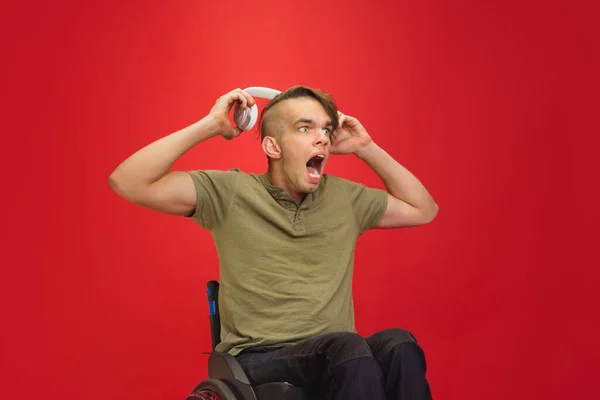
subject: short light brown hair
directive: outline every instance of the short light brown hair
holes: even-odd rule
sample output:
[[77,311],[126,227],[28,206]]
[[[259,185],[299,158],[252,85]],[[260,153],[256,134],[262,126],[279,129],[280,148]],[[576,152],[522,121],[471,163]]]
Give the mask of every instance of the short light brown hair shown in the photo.
[[273,134],[269,132],[265,132],[265,122],[264,118],[266,113],[274,106],[280,102],[285,100],[303,97],[309,97],[314,99],[321,104],[331,120],[332,128],[330,136],[332,139],[339,125],[337,105],[331,96],[320,90],[311,88],[306,86],[298,85],[289,88],[270,100],[262,111],[259,120],[259,129],[261,136],[261,140],[263,140],[265,136],[272,136]]

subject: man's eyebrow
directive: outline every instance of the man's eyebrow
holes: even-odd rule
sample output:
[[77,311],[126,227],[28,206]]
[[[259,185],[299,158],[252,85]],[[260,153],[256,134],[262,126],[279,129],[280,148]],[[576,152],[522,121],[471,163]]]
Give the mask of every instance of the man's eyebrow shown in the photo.
[[[299,119],[293,124],[296,125],[302,123],[312,125],[314,124],[314,121],[312,119],[302,118],[300,119]],[[327,121],[325,125],[327,126],[331,126],[333,125],[330,119],[329,121]]]
[[310,119],[305,118],[301,118],[296,121],[295,121],[294,125],[296,125],[300,123],[306,124],[310,124],[310,125],[314,124],[314,121]]

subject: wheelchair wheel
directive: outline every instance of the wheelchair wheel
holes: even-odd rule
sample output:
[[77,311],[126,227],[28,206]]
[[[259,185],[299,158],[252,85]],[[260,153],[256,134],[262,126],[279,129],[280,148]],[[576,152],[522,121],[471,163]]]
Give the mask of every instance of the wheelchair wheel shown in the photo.
[[219,380],[211,378],[209,378],[199,383],[188,397],[186,397],[186,400],[237,400],[235,396],[227,384]]

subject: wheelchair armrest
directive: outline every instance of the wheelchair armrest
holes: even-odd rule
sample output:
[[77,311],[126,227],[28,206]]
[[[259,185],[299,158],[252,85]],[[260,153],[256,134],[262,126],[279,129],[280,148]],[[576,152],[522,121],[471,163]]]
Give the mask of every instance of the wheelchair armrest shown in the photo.
[[219,379],[226,382],[237,397],[246,400],[257,400],[249,380],[242,368],[237,361],[234,356],[223,352],[212,352],[209,358],[208,365],[208,369],[209,377]]

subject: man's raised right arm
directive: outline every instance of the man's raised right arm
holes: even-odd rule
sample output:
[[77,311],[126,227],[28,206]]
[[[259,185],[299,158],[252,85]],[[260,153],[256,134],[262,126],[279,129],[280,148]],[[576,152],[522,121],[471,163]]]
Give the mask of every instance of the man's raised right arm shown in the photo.
[[195,187],[191,177],[186,171],[170,171],[175,161],[197,144],[215,136],[222,136],[229,140],[240,135],[241,130],[231,125],[228,115],[233,105],[238,101],[244,107],[256,104],[250,95],[237,89],[219,98],[208,115],[195,123],[158,140],[137,151],[119,165],[109,177],[109,184],[118,195],[135,204],[166,214],[185,216],[192,215],[196,207],[196,196]]

